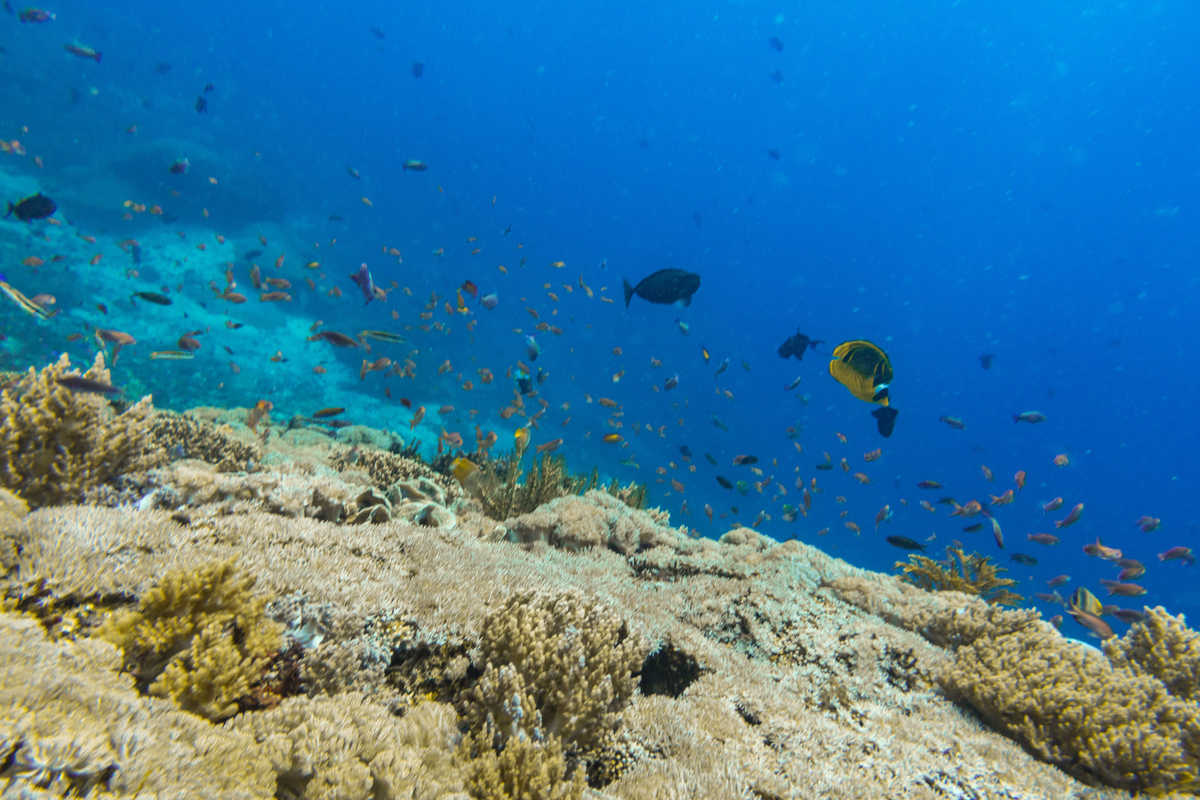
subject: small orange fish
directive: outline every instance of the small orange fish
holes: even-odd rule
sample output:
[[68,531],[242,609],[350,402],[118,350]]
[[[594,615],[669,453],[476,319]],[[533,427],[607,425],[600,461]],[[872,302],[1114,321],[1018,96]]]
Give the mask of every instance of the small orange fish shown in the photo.
[[1081,501],[1073,507],[1073,508],[1063,520],[1055,521],[1055,528],[1064,528],[1073,524],[1079,520],[1084,509],[1084,505]]
[[94,266],[100,263],[102,259],[102,253],[97,253],[89,260],[89,265]]
[[985,465],[981,465],[981,471],[985,479],[989,481],[993,481],[993,474],[991,470]]
[[853,521],[848,521],[844,523],[844,527],[858,535],[861,531],[860,527]]
[[1069,465],[1070,461],[1069,457],[1065,454],[1059,454],[1054,457],[1052,462],[1055,466],[1062,467]]
[[622,435],[615,433],[610,433],[604,435],[601,440],[607,443],[617,443],[622,441]]
[[1014,500],[1014,490],[1010,488],[1001,495],[999,496],[991,495],[991,505],[995,505],[995,506],[1011,504]]
[[415,428],[425,416],[426,410],[424,406],[420,406],[416,411],[410,422],[410,430]]
[[45,261],[37,256],[30,256],[21,261],[22,265],[29,267],[39,267],[44,265]]
[[881,457],[882,453],[882,448],[878,448],[863,454],[864,461],[869,462],[873,462]]
[[538,446],[535,450],[539,453],[551,452],[555,450],[560,446],[561,446],[564,440],[560,437],[546,442]]
[[1026,481],[1026,473],[1024,470],[1020,470],[1015,473],[1014,478],[1017,490],[1020,490],[1024,488]]
[[861,484],[864,485],[870,484],[870,479],[865,473],[859,472],[855,472],[852,477]]

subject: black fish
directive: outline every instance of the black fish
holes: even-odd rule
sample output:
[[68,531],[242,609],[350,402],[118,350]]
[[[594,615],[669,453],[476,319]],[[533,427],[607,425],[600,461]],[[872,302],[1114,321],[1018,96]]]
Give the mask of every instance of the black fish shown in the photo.
[[1036,558],[1022,553],[1013,553],[1010,557],[1011,560],[1019,564],[1027,566],[1036,566],[1038,562]]
[[194,109],[198,113],[206,113],[208,106],[207,100],[202,94],[196,98]]
[[793,356],[801,361],[808,348],[814,348],[819,344],[823,343],[823,340],[817,340],[813,339],[802,333],[799,332],[787,338],[779,347],[777,351],[781,358],[787,358]]
[[704,454],[705,459],[710,463],[710,465],[716,466],[717,462],[715,458],[710,453],[706,452]]
[[243,260],[250,260],[258,257],[262,255],[264,251],[260,249],[253,249],[246,252],[243,256]]
[[990,369],[994,360],[995,356],[994,354],[986,353],[979,356],[979,360],[982,368],[986,370]]
[[157,292],[139,291],[135,291],[132,295],[149,302],[164,306],[172,304],[172,300],[165,295]]
[[733,485],[731,481],[724,477],[717,474],[716,480],[720,486],[726,489],[732,489]]
[[420,78],[423,76],[424,66],[423,62],[419,61],[414,61],[411,68],[411,72],[414,78]]
[[650,302],[658,304],[667,304],[680,303],[685,306],[690,305],[692,295],[698,290],[701,280],[699,275],[682,270],[670,268],[659,270],[644,278],[634,287],[627,280],[623,280],[625,304],[627,308],[634,294]]
[[898,416],[898,411],[891,407],[878,407],[870,413],[877,421],[877,427],[880,434],[885,438],[890,437],[894,429],[896,417]]
[[24,221],[43,219],[52,215],[57,210],[57,206],[50,198],[39,192],[32,196],[23,199],[16,204],[9,202],[6,217],[15,214],[19,220]]
[[833,464],[828,462],[822,462],[815,465],[815,469],[823,471],[831,471],[833,468]]
[[975,523],[965,526],[963,529],[964,532],[974,532],[982,529],[983,526],[982,523]]
[[692,458],[692,453],[690,449],[687,445],[679,445],[679,452],[686,458]]
[[926,546],[910,538],[902,536],[893,535],[886,537],[886,541],[890,544],[899,548],[909,550],[915,550],[924,551]]
[[58,384],[72,391],[88,393],[111,394],[120,393],[121,389],[105,383],[78,375],[71,375],[54,379]]
[[777,52],[781,52],[784,47],[784,43],[778,36],[773,36],[769,38],[768,42],[772,49],[776,50]]

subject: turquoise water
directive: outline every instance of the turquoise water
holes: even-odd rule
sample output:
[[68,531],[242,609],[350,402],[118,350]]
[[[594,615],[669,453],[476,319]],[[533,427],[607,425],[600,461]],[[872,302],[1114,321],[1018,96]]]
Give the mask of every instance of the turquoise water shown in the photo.
[[[852,3],[817,10],[758,3],[637,5],[463,4],[396,11],[388,4],[67,4],[41,24],[0,13],[0,184],[7,202],[43,191],[59,204],[54,221],[0,221],[1,272],[25,295],[52,294],[57,315],[42,321],[7,301],[0,308],[4,369],[41,365],[64,351],[90,362],[96,327],[127,332],[138,341],[122,349],[112,376],[131,398],[150,392],[159,407],[274,405],[273,420],[342,405],[347,419],[416,437],[432,457],[440,434],[496,431],[502,450],[538,410],[533,446],[557,440],[571,468],[649,484],[650,500],[705,536],[747,523],[778,539],[797,537],[863,566],[887,570],[905,554],[884,537],[908,536],[936,555],[955,538],[1005,564],[1027,597],[1060,572],[1099,595],[1119,568],[1080,549],[1097,539],[1146,564],[1145,595],[1118,601],[1200,611],[1194,566],[1156,558],[1172,546],[1200,546],[1194,507],[1194,325],[1200,282],[1195,269],[1197,13],[1192,4]],[[833,344],[862,337],[881,345],[894,365],[895,435],[881,439],[869,410],[826,373]],[[689,307],[623,302],[621,286],[667,266],[696,272],[703,280]],[[1006,545],[924,500],[1002,497],[1019,469],[1029,477],[1011,504],[994,508]],[[406,341],[343,349],[307,337],[320,330],[395,332]],[[775,348],[797,330],[824,341],[801,361],[780,359]],[[511,418],[519,360],[545,376]],[[349,276],[364,262],[387,297],[367,302]],[[189,360],[151,359],[188,335],[199,344]],[[789,522],[784,505],[798,506],[816,478],[811,510]],[[1053,528],[1077,502],[1086,506],[1077,525]],[[1045,423],[1014,424],[1014,413],[1043,411]],[[408,370],[361,371],[381,356]],[[1053,531],[1063,542],[1046,547],[1025,536]],[[95,49],[98,60],[65,51],[69,42]],[[167,295],[170,306],[132,297],[136,291]],[[1143,514],[1162,520],[1152,533],[1137,528]],[[1040,506],[1061,495],[1065,507],[1048,514]]]

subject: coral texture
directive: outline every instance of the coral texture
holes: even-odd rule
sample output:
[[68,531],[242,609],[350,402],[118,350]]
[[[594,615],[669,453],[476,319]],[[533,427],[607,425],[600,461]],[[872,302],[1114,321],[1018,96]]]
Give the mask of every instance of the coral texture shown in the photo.
[[1162,606],[1147,610],[1142,620],[1131,627],[1122,639],[1111,638],[1105,642],[1104,651],[1114,665],[1128,669],[1136,674],[1152,676],[1162,682],[1175,697],[1200,703],[1200,632],[1188,628],[1182,615],[1170,616]]
[[578,551],[594,547],[608,547],[625,555],[675,541],[675,533],[661,526],[646,512],[634,509],[605,491],[591,490],[583,496],[568,495],[551,501],[531,512],[506,520],[504,524],[510,541],[525,542],[543,541],[565,550]]
[[153,694],[172,698],[183,708],[216,721],[236,714],[239,701],[249,696],[255,683],[262,678],[270,657],[280,649],[282,626],[263,615],[266,599],[252,596],[254,577],[238,575],[232,561],[204,565],[192,571],[184,570],[171,571],[141,598],[137,611],[115,611],[96,633],[123,651],[125,667]]
[[928,591],[943,591],[948,590],[978,595],[993,604],[1016,606],[1023,598],[1006,588],[1015,585],[1016,581],[1000,576],[1005,569],[996,565],[989,557],[975,553],[967,554],[960,548],[946,547],[947,557],[940,561],[918,554],[910,554],[908,562],[896,562],[894,566],[902,572],[902,578]]
[[[79,375],[72,370],[68,356],[64,353],[57,362],[37,372],[31,367],[25,377],[0,393],[0,484],[18,493],[32,507],[79,501],[87,491],[126,474],[140,472],[165,459],[165,453],[150,433],[153,409],[148,395],[118,415],[101,394],[70,390],[58,381]],[[111,381],[102,352],[82,377],[107,386]]]
[[[1164,660],[1188,657],[1171,646],[1196,637],[1196,633],[1167,626],[1162,616],[1151,615],[1150,622],[1136,623],[1120,645],[1109,645],[1108,650],[1121,653],[1119,661],[1134,660],[1160,646],[1157,657],[1138,671],[1111,663],[1095,650],[1065,639],[1050,625],[1038,621],[1012,632],[982,636],[957,650],[955,661],[941,676],[942,686],[953,697],[970,704],[994,725],[1021,740],[1038,756],[1080,776],[1136,792],[1155,794],[1200,791],[1200,704],[1172,694],[1167,684],[1155,677],[1154,672],[1177,674]],[[1191,664],[1173,663],[1176,669],[1195,665]]]
[[646,655],[646,648],[614,613],[570,593],[548,598],[526,593],[516,595],[487,618],[479,643],[480,661],[487,667],[471,695],[468,708],[477,729],[485,719],[494,729],[502,744],[522,734],[532,739],[559,737],[573,753],[593,751],[620,724],[620,713],[632,695],[637,684],[634,674]]
[[150,426],[150,435],[162,448],[174,457],[198,459],[217,466],[221,471],[228,472],[250,469],[262,461],[263,451],[257,444],[249,444],[238,439],[228,424],[219,425],[204,421],[192,415],[163,410],[157,413]]

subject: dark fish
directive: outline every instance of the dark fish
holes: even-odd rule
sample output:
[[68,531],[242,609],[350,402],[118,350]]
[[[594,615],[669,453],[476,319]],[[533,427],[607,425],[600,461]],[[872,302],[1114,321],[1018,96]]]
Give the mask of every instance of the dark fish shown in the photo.
[[739,454],[733,458],[733,465],[752,465],[757,463],[759,459],[756,456],[747,454]]
[[692,295],[698,290],[701,280],[699,275],[678,269],[670,268],[659,270],[644,278],[635,286],[623,279],[625,306],[629,306],[631,300],[635,294],[650,302],[658,304],[668,304],[679,303],[685,306],[690,305]]
[[50,198],[39,192],[32,196],[23,199],[15,204],[9,202],[5,218],[14,214],[19,220],[24,221],[43,219],[52,215],[57,210],[57,206]]
[[78,375],[70,375],[61,377],[55,379],[57,383],[67,389],[75,392],[105,394],[116,394],[122,390],[109,384]]
[[769,148],[767,151],[768,156],[773,160],[780,160],[781,156],[780,150],[773,148]]
[[942,484],[940,482],[931,480],[923,480],[917,483],[918,488],[925,489],[938,489],[942,488]]
[[329,215],[328,220],[331,222],[343,222],[345,218],[340,215],[336,214],[331,214],[333,215]]
[[783,80],[783,74],[781,70],[775,69],[777,70],[772,71],[769,76],[771,80],[777,84],[781,84]]
[[1019,564],[1027,566],[1037,566],[1038,561],[1035,557],[1020,553],[1013,553],[1010,557],[1011,560]]
[[705,459],[710,463],[710,465],[716,466],[717,462],[715,458],[710,453],[706,452],[704,454]]
[[386,38],[386,34],[380,27],[376,26],[371,26],[369,30],[377,39],[382,40]]
[[811,348],[815,349],[817,345],[823,343],[823,340],[815,340],[802,333],[799,332],[787,338],[779,347],[777,351],[780,357],[785,359],[793,356],[799,360],[802,359],[807,349]]
[[414,78],[421,78],[423,75],[425,65],[420,61],[414,61],[411,68],[411,73]]
[[197,113],[207,113],[208,104],[207,100],[202,94],[196,98],[194,108]]
[[898,412],[895,408],[888,406],[882,406],[872,411],[871,414],[877,421],[877,428],[880,434],[886,438],[891,436],[895,426],[895,422]]
[[358,285],[365,298],[365,302],[369,303],[375,298],[376,292],[376,287],[367,265],[363,262],[357,272],[350,274],[350,278]]
[[135,291],[132,295],[152,303],[165,306],[172,304],[172,300],[165,295],[157,292]]
[[816,464],[815,468],[822,471],[831,471],[833,468],[833,464],[828,462],[823,462]]
[[359,343],[356,339],[335,331],[320,331],[309,337],[308,341],[324,340],[338,347],[358,347]]
[[262,255],[264,251],[260,249],[253,249],[246,252],[243,256],[243,260],[251,260],[258,257]]
[[990,369],[993,363],[995,356],[994,354],[986,353],[979,356],[979,360],[982,368],[986,370]]
[[723,476],[717,475],[715,477],[717,482],[722,488],[729,489],[733,488],[733,483]]
[[968,525],[963,528],[963,532],[974,532],[982,529],[983,525],[982,523],[973,523],[975,524]]
[[215,88],[213,84],[210,82],[205,85],[203,89],[203,93],[205,94],[213,92]]
[[692,458],[692,453],[690,449],[687,445],[679,445],[679,452],[686,458]]
[[902,536],[893,535],[886,537],[886,541],[890,544],[901,549],[924,551],[926,546],[910,538]]
[[172,64],[165,62],[160,62],[156,64],[155,69],[156,74],[164,75],[170,72],[172,68]]
[[337,416],[345,412],[345,408],[341,407],[329,407],[318,410],[312,414],[313,419],[318,419]]
[[778,52],[782,51],[784,47],[784,43],[778,36],[773,36],[769,38],[768,42],[771,48]]

